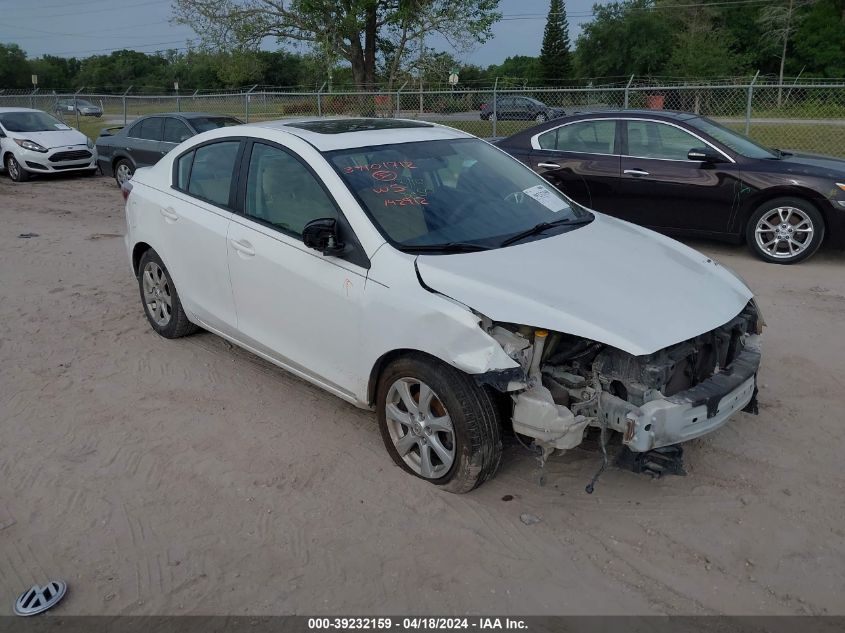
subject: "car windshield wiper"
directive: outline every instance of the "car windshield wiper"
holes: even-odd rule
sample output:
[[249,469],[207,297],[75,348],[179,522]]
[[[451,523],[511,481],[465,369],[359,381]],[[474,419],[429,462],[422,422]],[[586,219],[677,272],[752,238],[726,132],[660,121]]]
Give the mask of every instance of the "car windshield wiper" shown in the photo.
[[490,247],[478,244],[466,242],[449,242],[442,244],[408,245],[402,245],[403,250],[418,252],[455,252],[453,253],[490,250]]
[[532,236],[537,235],[550,228],[562,225],[572,225],[585,224],[590,222],[593,218],[563,218],[549,222],[542,222],[537,224],[531,228],[516,234],[502,241],[499,245],[501,247],[507,246]]

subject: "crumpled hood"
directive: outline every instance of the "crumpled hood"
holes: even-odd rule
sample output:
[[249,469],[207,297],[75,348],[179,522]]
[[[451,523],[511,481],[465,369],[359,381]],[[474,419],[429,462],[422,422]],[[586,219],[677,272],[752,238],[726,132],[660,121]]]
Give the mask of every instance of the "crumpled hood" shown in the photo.
[[13,138],[23,139],[27,139],[37,143],[48,149],[58,148],[64,146],[70,147],[87,144],[87,137],[79,131],[71,128],[66,130],[45,131],[39,132],[8,132],[9,136]]
[[596,213],[594,222],[562,234],[504,248],[463,254],[418,256],[416,263],[421,279],[429,287],[495,320],[562,332],[595,340],[636,355],[649,354],[721,326],[736,316],[753,296],[747,286],[728,270],[703,255],[671,239],[637,226]]

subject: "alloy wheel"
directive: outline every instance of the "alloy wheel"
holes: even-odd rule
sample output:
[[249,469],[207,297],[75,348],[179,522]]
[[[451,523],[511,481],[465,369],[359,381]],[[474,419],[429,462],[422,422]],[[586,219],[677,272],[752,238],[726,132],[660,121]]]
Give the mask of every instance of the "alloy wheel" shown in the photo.
[[417,474],[427,479],[437,479],[447,475],[455,460],[455,434],[452,421],[442,402],[435,392],[425,383],[415,378],[400,378],[393,383],[388,391],[385,406],[386,421],[390,437],[397,452],[408,466]]
[[148,262],[144,268],[142,274],[144,300],[148,313],[156,324],[161,327],[166,327],[172,318],[172,305],[173,301],[169,279],[161,267],[156,262]]
[[125,163],[121,163],[117,168],[117,179],[118,183],[122,185],[132,177],[132,172],[129,166]]
[[19,169],[17,161],[12,156],[8,156],[6,168],[12,180],[17,181],[19,178]]
[[755,238],[756,244],[761,251],[776,259],[790,259],[803,253],[812,243],[815,230],[812,220],[802,209],[790,206],[775,207],[762,216],[755,227]]

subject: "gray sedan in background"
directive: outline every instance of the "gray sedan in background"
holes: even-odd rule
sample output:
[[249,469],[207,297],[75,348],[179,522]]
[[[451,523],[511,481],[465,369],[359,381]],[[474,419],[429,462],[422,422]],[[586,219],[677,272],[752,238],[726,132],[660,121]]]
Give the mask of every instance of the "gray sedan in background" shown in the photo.
[[154,165],[161,158],[180,143],[199,133],[213,129],[242,124],[240,120],[231,116],[202,113],[179,112],[158,114],[141,117],[124,128],[106,128],[102,130],[96,142],[98,154],[98,164],[104,175],[114,176],[119,186],[131,178],[137,168]]
[[84,99],[67,98],[58,100],[55,106],[55,112],[57,116],[75,116],[76,112],[81,116],[91,116],[99,118],[103,115],[102,107]]

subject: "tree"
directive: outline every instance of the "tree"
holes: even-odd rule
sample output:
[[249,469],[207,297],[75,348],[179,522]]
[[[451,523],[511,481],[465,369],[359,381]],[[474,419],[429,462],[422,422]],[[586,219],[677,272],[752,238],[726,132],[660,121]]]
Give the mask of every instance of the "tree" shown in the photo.
[[265,38],[273,37],[281,44],[303,42],[325,55],[331,68],[335,59],[344,59],[350,64],[356,86],[360,89],[372,89],[376,82],[377,59],[387,40],[391,43],[393,64],[387,69],[388,83],[392,82],[413,46],[427,33],[438,33],[454,44],[485,41],[491,34],[491,26],[500,16],[497,10],[498,0],[175,0],[175,16],[178,21],[192,27],[208,46],[223,49],[257,49]]
[[652,75],[661,73],[673,50],[673,26],[669,20],[666,12],[650,10],[652,6],[651,0],[627,0],[603,5],[593,5],[594,19],[584,25],[576,47],[576,66],[581,77],[619,77],[632,75]]
[[721,4],[710,6],[705,2],[694,4],[686,0],[658,0],[654,10],[667,13],[672,26],[673,38],[672,52],[666,64],[666,72],[674,76],[689,78],[722,77],[735,73],[743,67],[744,57],[736,50],[736,43],[724,22],[724,13],[720,10]]
[[0,43],[0,87],[7,88],[22,88],[31,87],[31,79],[26,54],[17,44],[4,44]]
[[551,0],[550,7],[544,33],[540,57],[540,68],[543,79],[548,85],[558,80],[571,77],[572,73],[572,65],[570,53],[569,27],[563,0]]
[[791,39],[798,27],[800,17],[797,11],[802,7],[810,4],[816,0],[780,0],[775,4],[765,7],[760,14],[759,20],[764,29],[763,37],[767,41],[773,40],[779,44],[780,52],[778,106],[780,107],[782,102],[783,80],[788,47]]
[[830,78],[845,78],[845,0],[821,0],[807,10],[806,16],[800,22],[793,41],[793,68],[796,73],[806,68],[806,75]]

